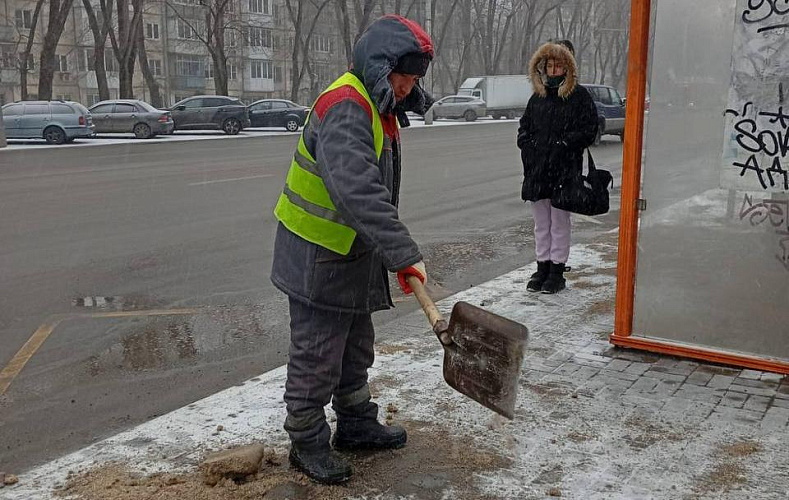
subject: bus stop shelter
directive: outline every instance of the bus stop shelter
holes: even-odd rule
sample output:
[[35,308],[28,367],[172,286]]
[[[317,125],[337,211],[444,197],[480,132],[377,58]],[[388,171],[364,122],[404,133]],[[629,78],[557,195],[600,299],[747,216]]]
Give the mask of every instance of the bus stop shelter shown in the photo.
[[785,2],[741,0],[632,0],[632,4],[616,306],[614,334],[609,338],[614,345],[781,373],[789,373],[789,195],[789,9]]

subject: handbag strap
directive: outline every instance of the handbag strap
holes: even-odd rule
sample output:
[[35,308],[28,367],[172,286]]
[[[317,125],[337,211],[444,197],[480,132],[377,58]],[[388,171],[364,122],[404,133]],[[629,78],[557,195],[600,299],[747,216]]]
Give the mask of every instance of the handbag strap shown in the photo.
[[588,161],[588,172],[590,173],[595,171],[596,170],[596,166],[592,156],[589,148],[586,149]]

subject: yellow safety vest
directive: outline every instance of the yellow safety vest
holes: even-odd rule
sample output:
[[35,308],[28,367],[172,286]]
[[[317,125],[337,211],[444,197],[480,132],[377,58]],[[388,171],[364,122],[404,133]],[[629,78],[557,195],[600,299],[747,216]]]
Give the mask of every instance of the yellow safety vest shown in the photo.
[[[304,140],[305,127],[302,133],[287,176],[285,188],[280,196],[274,211],[275,216],[287,229],[306,240],[342,255],[348,255],[356,236],[356,231],[344,222],[331,199],[321,175],[321,167],[307,149]],[[372,111],[372,126],[376,156],[379,160],[383,149],[384,133],[380,117],[377,108],[370,98],[362,82],[349,71],[331,84],[321,95],[342,86],[349,85],[358,91],[369,104]]]

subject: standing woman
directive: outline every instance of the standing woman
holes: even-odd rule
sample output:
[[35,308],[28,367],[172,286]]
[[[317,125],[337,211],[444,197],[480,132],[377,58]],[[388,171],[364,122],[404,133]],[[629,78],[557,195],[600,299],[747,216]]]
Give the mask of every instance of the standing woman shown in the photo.
[[576,60],[566,45],[555,43],[546,43],[537,50],[530,62],[530,77],[534,92],[520,121],[517,144],[521,151],[524,177],[522,188],[522,200],[532,202],[536,254],[538,269],[532,276],[527,286],[529,291],[553,294],[565,289],[564,272],[570,249],[571,231],[570,212],[551,207],[552,194],[564,180],[582,172],[582,161],[584,149],[593,144],[598,128],[597,112],[593,101],[587,90],[578,85]]

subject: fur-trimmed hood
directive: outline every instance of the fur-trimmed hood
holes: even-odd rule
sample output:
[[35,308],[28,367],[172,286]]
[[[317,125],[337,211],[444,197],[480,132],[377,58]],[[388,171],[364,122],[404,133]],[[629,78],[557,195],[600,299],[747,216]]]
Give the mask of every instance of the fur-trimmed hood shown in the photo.
[[529,65],[529,72],[532,85],[535,93],[542,97],[547,97],[546,77],[546,64],[549,59],[554,59],[562,62],[566,70],[565,80],[559,88],[558,93],[559,97],[566,99],[573,93],[578,84],[577,67],[575,59],[568,49],[561,45],[554,43],[546,43],[537,50],[531,59]]

